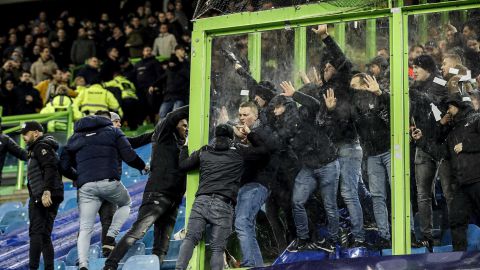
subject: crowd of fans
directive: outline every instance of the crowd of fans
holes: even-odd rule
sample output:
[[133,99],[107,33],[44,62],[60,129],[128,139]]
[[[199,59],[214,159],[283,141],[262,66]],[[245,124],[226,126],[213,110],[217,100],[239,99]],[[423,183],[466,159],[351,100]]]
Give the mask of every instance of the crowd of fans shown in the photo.
[[[64,12],[55,17],[42,10],[36,19],[9,29],[7,35],[0,35],[0,55],[1,59],[0,78],[0,104],[3,108],[3,116],[58,111],[64,110],[72,102],[75,111],[81,112],[75,118],[94,113],[99,109],[109,109],[120,113],[128,127],[134,129],[148,117],[151,122],[158,120],[159,111],[163,118],[170,110],[188,102],[190,37],[192,26],[190,21],[191,15],[184,12],[182,1],[178,0],[174,2],[164,1],[165,10],[153,10],[149,0],[139,6],[122,20],[112,18],[108,12],[102,13],[100,17],[95,19],[82,19]],[[69,96],[68,105],[62,100],[62,104],[50,103],[58,96]],[[134,64],[130,60],[136,58],[140,60]],[[113,97],[105,92],[112,92]],[[82,97],[82,90],[86,90]],[[49,103],[51,108],[46,109]]]

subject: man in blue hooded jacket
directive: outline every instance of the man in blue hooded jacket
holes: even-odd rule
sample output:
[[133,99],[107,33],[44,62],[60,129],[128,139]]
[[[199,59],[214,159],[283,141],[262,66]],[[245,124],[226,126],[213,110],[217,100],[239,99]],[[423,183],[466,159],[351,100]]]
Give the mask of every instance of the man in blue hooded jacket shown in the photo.
[[130,213],[131,200],[127,190],[119,180],[121,176],[118,169],[122,160],[132,167],[144,172],[149,171],[144,162],[135,152],[120,129],[114,127],[110,119],[102,116],[88,116],[81,119],[75,124],[74,133],[67,143],[61,157],[61,165],[67,176],[75,181],[79,190],[78,195],[80,218],[80,229],[78,241],[79,270],[88,270],[88,252],[96,214],[101,206],[103,200],[116,204],[118,208],[113,217],[112,223],[107,234],[107,238],[114,240]]

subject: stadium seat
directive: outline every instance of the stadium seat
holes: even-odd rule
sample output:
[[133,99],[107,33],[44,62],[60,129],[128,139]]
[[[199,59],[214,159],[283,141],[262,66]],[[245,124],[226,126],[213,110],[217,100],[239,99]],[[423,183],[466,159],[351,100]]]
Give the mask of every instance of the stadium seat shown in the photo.
[[453,246],[451,245],[447,245],[445,246],[434,246],[433,248],[433,252],[436,253],[449,252],[453,252]]
[[25,209],[21,208],[21,209],[10,210],[6,212],[0,222],[0,225],[7,226],[17,221],[28,221],[28,214],[27,209]]
[[97,259],[93,259],[89,260],[89,270],[102,270],[105,264],[106,258],[95,258]]
[[27,227],[29,223],[28,221],[23,221],[24,220],[20,221],[16,221],[10,224],[6,227],[4,232],[2,233],[5,235],[11,234],[10,233],[18,230],[22,230],[23,231],[29,229],[25,227]]
[[162,264],[162,270],[165,269],[175,269],[176,262],[180,248],[181,244],[182,244],[183,240],[171,240],[169,244],[169,248],[164,260]]
[[129,258],[123,266],[123,270],[140,270],[160,269],[160,264],[157,256],[155,255],[137,255]]
[[[65,262],[61,260],[55,260],[54,263],[54,270],[67,270],[67,268]],[[39,270],[44,270],[44,265],[43,258],[40,262]]]
[[[70,250],[67,255],[65,259],[65,262],[66,266],[76,266],[78,261],[78,251],[76,246]],[[100,258],[101,254],[101,248],[97,245],[92,245],[90,246],[89,255],[89,261],[94,260]]]
[[145,244],[142,242],[136,242],[128,251],[122,259],[121,262],[126,262],[130,257],[138,255],[145,255]]
[[59,213],[67,211],[78,207],[77,198],[73,197],[75,198],[68,198],[64,199],[64,201],[60,204],[59,209]]

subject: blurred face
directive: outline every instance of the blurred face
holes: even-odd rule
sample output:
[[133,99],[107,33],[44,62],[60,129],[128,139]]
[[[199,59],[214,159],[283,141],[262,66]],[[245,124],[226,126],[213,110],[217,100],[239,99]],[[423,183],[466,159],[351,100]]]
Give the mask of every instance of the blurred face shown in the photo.
[[79,28],[78,31],[78,37],[84,37],[86,36],[86,32],[84,28]]
[[43,135],[43,133],[38,131],[29,131],[25,134],[22,134],[22,137],[25,143],[28,145],[36,141],[39,137]]
[[90,59],[88,63],[88,65],[92,67],[93,68],[98,68],[99,66],[99,60],[95,57],[94,57]]
[[39,55],[40,53],[40,46],[36,45],[35,45],[33,49],[33,54],[35,55]]
[[470,39],[467,41],[467,45],[468,47],[476,52],[480,52],[480,48],[479,44],[480,45],[478,41],[474,39]]
[[25,43],[28,43],[29,44],[33,42],[33,36],[31,35],[26,35],[25,38]]
[[159,13],[158,16],[158,20],[161,22],[165,22],[166,21],[166,17],[165,13]]
[[374,64],[372,64],[371,66],[370,64],[369,70],[371,73],[372,74],[375,76],[376,76],[380,75],[381,71],[380,67],[378,65]]
[[457,64],[457,62],[453,59],[448,57],[443,60],[441,68],[442,72],[442,74],[444,77],[448,75],[449,73],[450,68],[454,68]]
[[76,18],[71,16],[67,18],[67,22],[71,25],[75,24],[76,20]]
[[164,24],[160,26],[160,33],[167,33],[168,32],[168,28],[167,25]]
[[20,81],[23,82],[29,82],[31,78],[31,75],[28,73],[23,73],[20,78]]
[[13,90],[14,86],[14,85],[13,81],[9,80],[7,81],[6,81],[5,85],[5,89],[9,91]]
[[175,17],[173,13],[171,12],[167,12],[166,15],[167,20],[171,21],[174,20]]
[[64,25],[64,22],[62,20],[58,20],[56,23],[57,30],[58,29],[63,29]]
[[450,30],[446,32],[446,39],[448,43],[453,43],[454,39],[454,32]]
[[121,35],[121,31],[120,28],[116,27],[113,29],[113,35],[116,36],[120,36]]
[[53,75],[52,77],[54,78],[52,79],[58,82],[61,82],[62,80],[62,75],[63,75],[61,70],[57,70]]
[[109,19],[109,17],[107,13],[102,13],[101,16],[101,20],[106,21],[110,20]]
[[472,102],[472,104],[475,110],[478,111],[480,107],[480,103],[478,99],[476,98],[471,98]]
[[71,73],[67,71],[68,72],[64,72],[61,77],[62,78],[62,82],[68,83],[69,82],[71,77]]
[[86,84],[86,82],[84,78],[82,77],[77,77],[75,80],[75,85],[78,86],[85,86]]
[[324,75],[324,80],[327,81],[328,81],[335,75],[336,71],[335,67],[329,63],[328,62],[325,66]]
[[185,139],[187,137],[188,131],[188,124],[187,119],[183,119],[179,121],[176,127],[178,134],[179,135],[181,139]]
[[475,36],[475,32],[470,28],[471,27],[465,26],[463,29],[462,33],[464,37],[465,38],[469,38],[473,36],[474,34]]
[[256,95],[254,98],[255,101],[258,106],[263,108],[266,104],[266,101],[262,98],[260,96]]
[[152,56],[152,48],[148,47],[145,47],[143,50],[143,57],[146,58],[147,58]]
[[39,13],[39,18],[41,21],[45,21],[46,19],[46,13],[42,11],[42,12]]
[[458,114],[459,110],[457,107],[451,104],[450,104],[448,108],[447,114],[448,113],[452,116],[454,116]]
[[139,18],[133,18],[132,21],[132,23],[134,26],[136,28],[140,26],[140,22]]
[[115,48],[114,48],[110,51],[109,55],[114,58],[118,58],[119,54],[119,51]]
[[257,120],[258,116],[256,112],[249,107],[240,107],[239,110],[239,115],[240,123],[243,125],[247,125],[249,128],[253,126],[254,122]]
[[410,59],[414,59],[423,54],[424,54],[423,48],[419,47],[415,47],[410,53]]
[[274,109],[274,115],[278,117],[282,115],[285,112],[286,108],[284,105],[278,105],[280,106],[276,106]]
[[177,11],[181,11],[183,8],[182,3],[180,2],[176,2],[175,4],[175,8]]
[[41,58],[45,60],[49,59],[50,57],[50,50],[48,48],[44,48],[41,53]]
[[113,120],[112,123],[115,128],[121,128],[122,125],[120,120]]
[[425,81],[429,78],[430,74],[429,72],[422,68],[418,66],[414,65],[413,68],[413,70],[416,82],[417,81]]
[[12,34],[9,36],[9,40],[10,44],[15,44],[17,42],[17,38],[16,34]]
[[66,35],[66,34],[65,30],[61,29],[57,31],[57,37],[61,39],[65,39]]
[[376,53],[378,54],[376,55],[381,56],[385,58],[386,59],[390,58],[389,57],[389,55],[387,51],[383,49],[380,50]]

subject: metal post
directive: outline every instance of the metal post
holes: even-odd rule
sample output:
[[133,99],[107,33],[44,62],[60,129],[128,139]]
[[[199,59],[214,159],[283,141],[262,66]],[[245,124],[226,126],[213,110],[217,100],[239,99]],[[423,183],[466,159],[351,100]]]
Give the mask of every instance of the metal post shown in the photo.
[[73,133],[73,121],[74,123],[73,116],[73,112],[72,107],[68,107],[67,124],[67,140]]
[[377,47],[376,40],[377,36],[376,31],[376,19],[369,19],[371,20],[366,20],[366,55],[368,59],[371,59],[375,57],[377,52]]
[[[201,31],[193,31],[192,36],[191,69],[191,79],[190,83],[191,87],[189,121],[189,148],[190,152],[199,148],[208,142],[209,124],[211,64],[211,55],[212,41],[211,37],[207,39],[205,32]],[[186,217],[185,225],[187,226],[196,192],[198,188],[199,178],[199,173],[197,171],[188,173],[187,179],[186,202]],[[195,249],[191,259],[189,269],[203,270],[205,262],[205,244],[203,240]]]
[[335,24],[335,40],[340,48],[343,50],[345,49],[346,37],[346,23],[344,22],[340,22]]
[[[24,161],[18,159],[17,172],[17,179],[16,188],[17,190],[21,190],[23,186],[24,180]],[[21,148],[25,148],[25,143],[22,137],[20,137],[19,145]],[[24,125],[22,124],[24,123],[20,123],[20,126]]]
[[390,23],[391,80],[391,132],[392,136],[391,141],[391,185],[392,207],[392,247],[394,255],[405,254],[410,253],[410,215],[409,174],[410,170],[409,161],[409,130],[408,132],[409,118],[408,71],[408,17],[403,15],[401,8],[395,8],[391,10],[393,14]]
[[306,72],[306,59],[307,43],[306,39],[307,33],[306,34],[307,28],[305,27],[299,27],[295,29],[294,62],[295,64],[293,77],[295,86],[298,89],[303,83],[299,75],[300,71]]
[[261,79],[261,32],[254,32],[256,33],[252,33],[248,34],[248,58],[250,66],[249,68],[252,76],[255,80],[260,81]]
[[[421,44],[425,44],[428,40],[428,14],[422,14],[417,16],[419,16],[419,27],[417,28],[419,32],[419,43]],[[420,0],[420,4],[427,4],[427,0]]]

